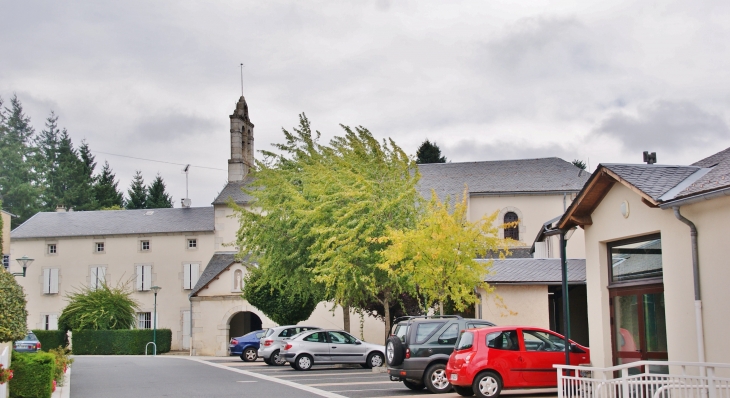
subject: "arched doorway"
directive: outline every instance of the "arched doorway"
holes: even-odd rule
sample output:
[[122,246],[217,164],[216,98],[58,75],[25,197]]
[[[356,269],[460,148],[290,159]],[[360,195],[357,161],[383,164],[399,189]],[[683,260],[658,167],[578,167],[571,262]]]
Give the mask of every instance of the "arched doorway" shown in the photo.
[[230,318],[229,325],[229,339],[242,336],[252,331],[259,330],[262,328],[262,321],[256,314],[248,311],[243,311],[235,314]]

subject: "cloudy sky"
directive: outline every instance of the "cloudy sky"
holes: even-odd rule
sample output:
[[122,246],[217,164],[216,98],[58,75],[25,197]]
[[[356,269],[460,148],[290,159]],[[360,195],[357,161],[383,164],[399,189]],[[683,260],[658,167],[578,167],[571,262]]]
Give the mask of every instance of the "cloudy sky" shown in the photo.
[[86,138],[101,165],[107,159],[126,189],[136,168],[150,181],[159,171],[178,205],[186,190],[182,166],[120,157],[113,154],[198,166],[190,170],[190,196],[195,206],[208,205],[225,183],[229,148],[228,119],[241,92],[239,63],[244,63],[244,91],[254,124],[257,150],[282,140],[281,128],[296,126],[298,113],[305,112],[325,139],[340,133],[339,124],[367,126],[377,137],[390,137],[411,154],[425,138],[437,142],[450,162],[555,156],[590,161],[591,169],[601,162],[641,162],[641,151],[657,151],[660,164],[687,164],[730,146],[730,50],[730,2],[724,1],[487,0],[477,1],[181,1],[24,1],[0,0],[0,96],[6,101],[16,93],[39,131],[52,109],[77,143]]

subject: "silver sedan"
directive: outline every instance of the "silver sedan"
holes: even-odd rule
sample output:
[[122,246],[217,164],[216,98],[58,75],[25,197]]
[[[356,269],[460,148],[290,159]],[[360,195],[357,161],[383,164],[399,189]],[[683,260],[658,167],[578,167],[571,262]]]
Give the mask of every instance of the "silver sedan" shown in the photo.
[[309,370],[314,364],[344,364],[348,363],[359,364],[364,368],[369,368],[382,366],[384,362],[384,346],[367,343],[360,340],[341,330],[319,330],[301,333],[288,341],[282,352],[282,356],[294,368],[298,370]]

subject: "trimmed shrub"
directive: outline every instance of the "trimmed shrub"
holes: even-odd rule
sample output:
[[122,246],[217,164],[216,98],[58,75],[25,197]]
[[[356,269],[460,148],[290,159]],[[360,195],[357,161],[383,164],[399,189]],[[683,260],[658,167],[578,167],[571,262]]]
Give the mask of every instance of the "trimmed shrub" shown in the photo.
[[6,342],[20,340],[27,334],[27,327],[26,323],[27,317],[25,294],[13,275],[0,266],[0,286],[2,286],[0,297],[0,342]]
[[47,398],[51,397],[55,372],[56,359],[54,355],[45,352],[29,353],[23,353],[13,352],[12,357],[11,368],[14,373],[14,377],[9,383],[10,398]]
[[[83,330],[73,331],[72,344],[74,355],[141,355],[145,353],[145,345],[153,340],[153,330],[146,329],[142,330],[138,329],[132,329],[130,330]],[[165,353],[170,351],[172,337],[172,333],[170,329],[157,329],[156,344],[157,342],[157,353]],[[151,344],[148,351],[150,355],[153,351]]]
[[41,343],[41,349],[44,351],[49,351],[56,348],[61,347],[66,347],[68,343],[65,331],[61,330],[32,330],[32,331]]

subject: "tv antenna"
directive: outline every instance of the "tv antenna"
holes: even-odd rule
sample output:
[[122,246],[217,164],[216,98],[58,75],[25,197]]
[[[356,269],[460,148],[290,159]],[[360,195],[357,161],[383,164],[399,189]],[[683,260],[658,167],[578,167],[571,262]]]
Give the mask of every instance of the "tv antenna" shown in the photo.
[[182,207],[184,208],[188,208],[191,206],[191,202],[188,195],[188,176],[189,172],[190,164],[186,164],[182,172],[184,172],[186,176],[186,195],[184,199],[182,199]]

